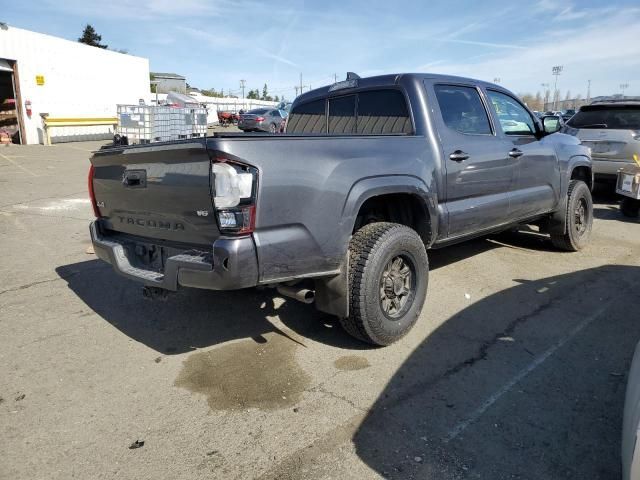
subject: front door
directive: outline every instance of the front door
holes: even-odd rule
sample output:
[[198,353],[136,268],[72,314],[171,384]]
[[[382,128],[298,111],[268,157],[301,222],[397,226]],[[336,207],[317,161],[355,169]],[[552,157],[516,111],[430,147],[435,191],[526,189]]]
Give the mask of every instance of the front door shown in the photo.
[[487,96],[490,100],[492,112],[500,129],[499,135],[503,136],[510,144],[508,155],[516,167],[516,173],[511,201],[511,213],[515,220],[524,220],[549,212],[554,209],[558,202],[560,190],[560,179],[559,166],[553,140],[547,136],[540,139],[536,127],[536,123],[525,107],[516,99],[505,93],[494,90],[487,89]]
[[444,162],[443,168],[446,180],[445,202],[448,214],[448,238],[459,237],[485,230],[510,221],[510,196],[515,173],[515,164],[507,154],[509,150],[509,143],[505,138],[496,135],[480,91],[475,86],[460,84],[436,84],[432,86],[437,108],[432,109],[441,144]]

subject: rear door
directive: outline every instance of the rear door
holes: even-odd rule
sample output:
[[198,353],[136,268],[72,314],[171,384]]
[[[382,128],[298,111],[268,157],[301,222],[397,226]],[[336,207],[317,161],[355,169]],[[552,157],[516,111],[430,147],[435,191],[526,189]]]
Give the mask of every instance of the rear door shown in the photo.
[[106,231],[120,232],[158,240],[169,240],[190,244],[207,245],[212,243],[219,235],[214,213],[211,191],[211,164],[204,142],[192,142],[105,150],[97,152],[90,160],[94,168],[93,185],[97,204],[101,214],[100,225]]
[[509,142],[509,147],[505,153],[516,168],[516,173],[511,200],[511,215],[517,220],[523,220],[553,210],[558,202],[560,191],[560,181],[559,166],[554,145],[545,136],[538,140],[536,122],[528,111],[517,99],[503,92],[487,89],[486,93],[491,105],[491,110],[499,130],[499,135]]
[[471,84],[444,84],[436,83],[427,89],[433,97],[431,104],[437,106],[433,111],[443,153],[446,182],[446,206],[448,213],[448,237],[454,238],[486,229],[508,222],[510,218],[510,198],[515,169],[514,162],[508,156],[509,144],[504,138],[497,136],[488,114],[485,102],[479,90]]

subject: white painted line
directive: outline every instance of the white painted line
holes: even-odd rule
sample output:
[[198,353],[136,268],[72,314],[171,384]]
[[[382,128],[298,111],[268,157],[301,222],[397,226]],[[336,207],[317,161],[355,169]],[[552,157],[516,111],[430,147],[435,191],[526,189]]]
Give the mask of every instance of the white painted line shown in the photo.
[[27,173],[35,177],[39,176],[38,175],[32,172],[18,163],[14,161],[10,158],[0,153],[0,156],[15,166]]
[[479,419],[490,407],[519,382],[543,363],[548,358],[602,314],[612,302],[611,300],[596,311],[587,317],[566,335],[535,359],[507,383],[492,395],[477,409],[466,419],[449,431],[442,442],[447,443],[454,439],[470,425]]

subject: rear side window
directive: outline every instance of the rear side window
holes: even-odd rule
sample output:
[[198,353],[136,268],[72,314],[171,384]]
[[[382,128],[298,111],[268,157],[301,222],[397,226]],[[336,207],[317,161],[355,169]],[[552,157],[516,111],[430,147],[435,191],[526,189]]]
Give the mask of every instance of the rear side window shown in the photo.
[[490,134],[492,133],[487,113],[478,92],[475,88],[470,87],[447,85],[434,85],[435,92],[442,116],[444,122],[447,127],[463,134]]
[[287,132],[291,133],[308,134],[319,134],[326,133],[325,100],[322,99],[298,105],[292,110],[288,118]]
[[570,119],[567,123],[570,127],[577,128],[613,129],[632,130],[640,130],[640,107],[632,106],[624,106],[594,106],[584,107]]
[[357,134],[411,134],[413,130],[408,110],[404,96],[400,91],[394,90],[380,90],[378,91],[367,91],[359,93],[358,104]]
[[348,134],[352,134],[355,132],[356,120],[355,111],[356,99],[356,95],[350,95],[348,96],[329,99],[328,106],[328,133],[337,135]]

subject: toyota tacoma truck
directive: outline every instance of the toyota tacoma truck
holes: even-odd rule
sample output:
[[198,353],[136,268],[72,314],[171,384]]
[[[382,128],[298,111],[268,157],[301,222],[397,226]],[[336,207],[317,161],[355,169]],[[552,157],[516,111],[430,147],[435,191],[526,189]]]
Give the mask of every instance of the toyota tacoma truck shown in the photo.
[[572,136],[546,131],[540,121],[515,95],[498,85],[465,78],[425,74],[397,74],[363,78],[349,72],[346,80],[299,95],[292,106],[285,135],[225,134],[173,142],[101,149],[90,158],[89,189],[96,219],[89,227],[95,253],[121,274],[142,284],[150,297],[185,287],[228,291],[259,286],[276,287],[280,294],[315,305],[319,310],[338,317],[345,330],[356,338],[377,345],[389,345],[404,336],[416,322],[426,298],[429,268],[427,250],[527,224],[536,224],[560,250],[576,251],[588,244],[593,216],[591,193],[593,179],[590,151]]

